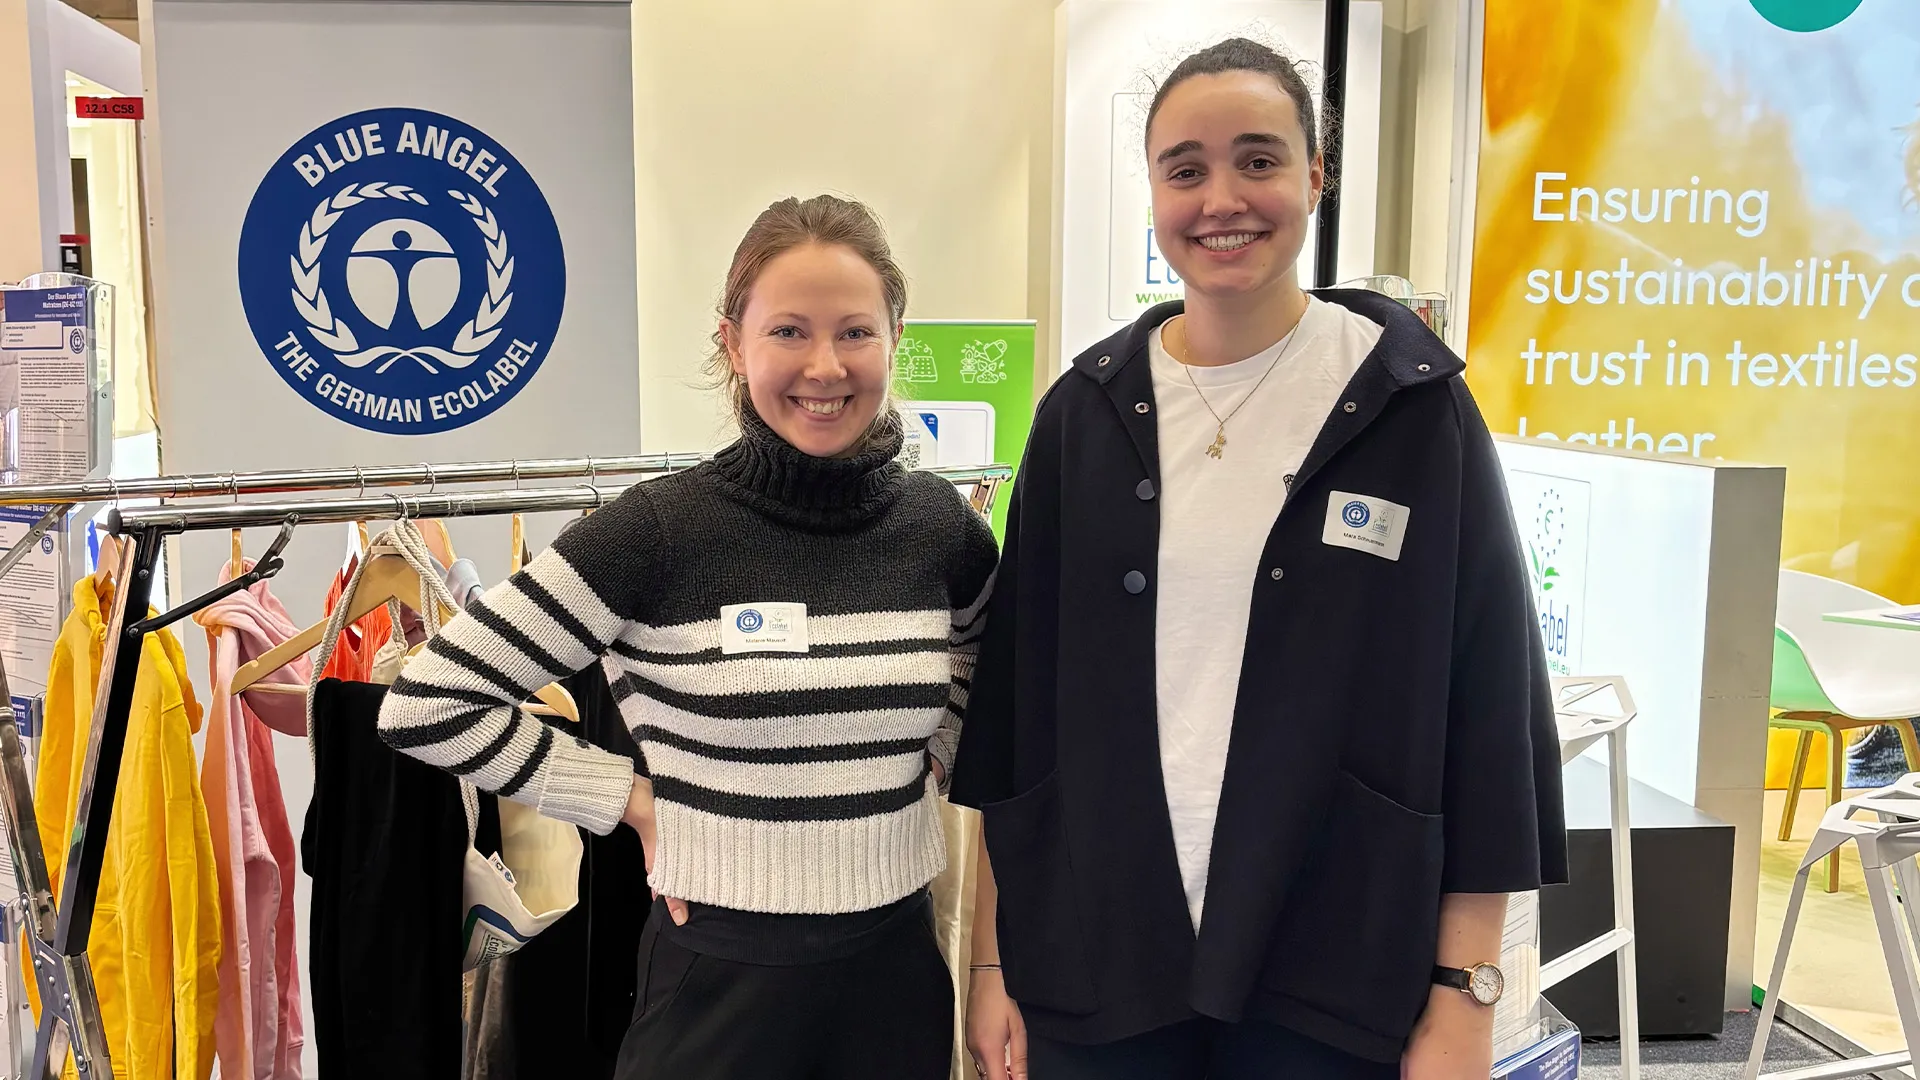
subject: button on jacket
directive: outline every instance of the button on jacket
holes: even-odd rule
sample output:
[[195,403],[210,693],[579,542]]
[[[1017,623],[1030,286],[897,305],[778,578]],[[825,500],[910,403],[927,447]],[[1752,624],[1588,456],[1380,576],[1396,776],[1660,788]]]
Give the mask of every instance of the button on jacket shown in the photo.
[[[1148,337],[1183,307],[1166,303],[1081,356],[1042,401],[1012,500],[1006,541],[956,767],[953,800],[980,808],[999,892],[999,935],[1006,986],[1036,1033],[1068,1042],[1109,1042],[1196,1016],[1278,1023],[1364,1058],[1396,1061],[1428,996],[1443,892],[1515,892],[1566,879],[1558,738],[1530,592],[1494,444],[1461,378],[1463,364],[1408,309],[1378,294],[1330,289],[1313,294],[1382,324],[1385,330],[1325,422],[1272,527],[1256,577],[1201,928],[1194,932],[1177,863],[1159,757],[1154,650],[1159,470]],[[1399,558],[1336,543],[1356,495],[1369,507],[1398,504]],[[1256,435],[1235,448],[1257,453]]]

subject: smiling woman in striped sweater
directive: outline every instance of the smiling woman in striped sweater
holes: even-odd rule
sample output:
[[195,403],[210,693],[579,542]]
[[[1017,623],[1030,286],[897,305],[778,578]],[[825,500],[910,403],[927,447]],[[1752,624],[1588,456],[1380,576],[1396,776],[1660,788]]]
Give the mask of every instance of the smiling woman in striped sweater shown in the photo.
[[[730,387],[743,436],[696,470],[641,484],[564,533],[552,548],[449,624],[389,691],[379,725],[392,747],[553,816],[605,834],[624,822],[641,833],[657,905],[642,942],[636,1013],[619,1061],[621,1079],[935,1080],[948,1074],[952,1023],[951,982],[933,935],[926,889],[946,860],[936,800],[956,747],[996,552],[993,535],[946,481],[895,464],[903,434],[889,392],[906,284],[873,217],[862,205],[824,196],[776,203],[756,220],[732,260],[716,335],[715,370]],[[630,762],[528,717],[518,706],[533,690],[600,660],[645,760],[639,776]]]

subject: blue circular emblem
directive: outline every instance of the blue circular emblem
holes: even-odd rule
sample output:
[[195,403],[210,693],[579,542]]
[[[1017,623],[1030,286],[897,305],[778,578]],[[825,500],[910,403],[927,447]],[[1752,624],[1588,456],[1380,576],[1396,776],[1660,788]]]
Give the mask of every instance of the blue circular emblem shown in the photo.
[[52,554],[54,549],[54,538],[50,535],[43,535],[40,542],[41,549],[43,554]]
[[1369,523],[1371,515],[1369,509],[1364,503],[1357,501],[1351,501],[1344,506],[1342,513],[1343,519],[1348,526],[1355,529],[1363,528]]
[[539,371],[560,324],[565,294],[565,261],[557,221],[534,179],[509,151],[480,130],[442,114],[410,107],[358,112],[321,126],[298,141],[269,170],[250,203],[239,242],[240,295],[248,322],[267,360],[290,387],[328,414],[365,429],[396,434],[428,434],[451,430],[482,419],[511,401]]
[[71,351],[76,354],[84,353],[85,346],[85,330],[76,327],[70,333],[69,343]]
[[736,619],[736,626],[741,632],[750,634],[759,631],[763,625],[763,616],[757,610],[748,609],[739,613]]

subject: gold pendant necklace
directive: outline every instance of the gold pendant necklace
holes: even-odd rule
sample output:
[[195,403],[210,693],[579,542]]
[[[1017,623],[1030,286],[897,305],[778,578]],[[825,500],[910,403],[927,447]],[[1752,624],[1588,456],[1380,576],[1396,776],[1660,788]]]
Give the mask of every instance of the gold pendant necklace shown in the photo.
[[[1216,437],[1205,449],[1206,455],[1216,460],[1221,460],[1228,441],[1224,429],[1226,424],[1257,392],[1285,356],[1292,340],[1304,321],[1304,311],[1302,317],[1280,342],[1275,358],[1246,396],[1224,418],[1214,409],[1192,374],[1192,365],[1184,362],[1177,356],[1173,357],[1188,375],[1190,384],[1217,424]],[[1186,353],[1186,337],[1184,329],[1184,316],[1180,316],[1181,353]]]

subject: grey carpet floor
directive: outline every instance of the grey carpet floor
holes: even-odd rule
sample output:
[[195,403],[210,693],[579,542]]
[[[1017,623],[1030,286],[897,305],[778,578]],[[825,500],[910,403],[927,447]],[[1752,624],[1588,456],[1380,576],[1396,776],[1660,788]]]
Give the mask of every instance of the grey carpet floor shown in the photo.
[[[1641,1046],[1642,1077],[1646,1080],[1736,1080],[1742,1075],[1757,1025],[1758,1011],[1728,1014],[1721,1036],[1645,1039]],[[1776,1022],[1769,1044],[1764,1071],[1776,1071],[1836,1060],[1837,1056],[1785,1024]],[[1618,1040],[1587,1040],[1582,1045],[1581,1080],[1614,1080],[1620,1076]]]

